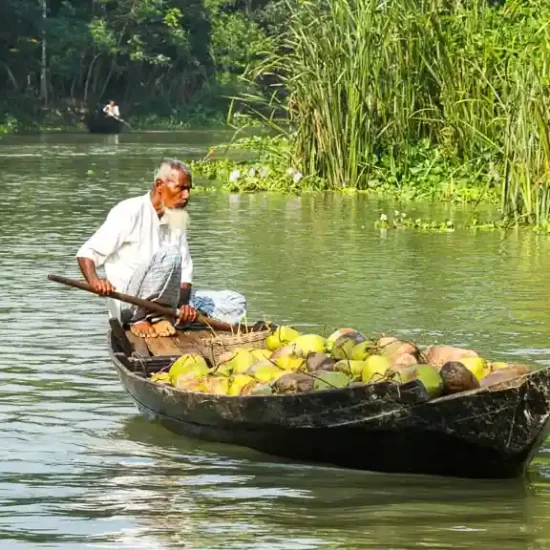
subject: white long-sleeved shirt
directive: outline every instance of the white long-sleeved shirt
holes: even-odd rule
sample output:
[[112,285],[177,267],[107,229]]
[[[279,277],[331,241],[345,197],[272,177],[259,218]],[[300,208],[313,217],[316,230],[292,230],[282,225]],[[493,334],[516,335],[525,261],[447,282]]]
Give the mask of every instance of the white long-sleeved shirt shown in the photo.
[[[177,246],[182,254],[182,283],[192,283],[193,265],[185,232],[170,228],[166,221],[161,221],[153,206],[149,192],[145,195],[128,199],[117,204],[110,211],[105,221],[78,251],[76,256],[93,260],[97,268],[104,266],[106,276],[117,291],[124,292],[132,275],[141,264],[147,264],[155,253],[164,246]],[[110,316],[120,318],[120,301],[108,299]]]
[[119,108],[117,105],[112,106],[112,108],[110,104],[108,104],[103,108],[103,112],[107,114],[111,114],[117,117],[120,117],[120,113]]

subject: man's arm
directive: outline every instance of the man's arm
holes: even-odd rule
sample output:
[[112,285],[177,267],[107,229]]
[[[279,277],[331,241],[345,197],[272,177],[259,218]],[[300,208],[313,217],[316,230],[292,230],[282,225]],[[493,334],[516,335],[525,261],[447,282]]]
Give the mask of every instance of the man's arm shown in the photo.
[[191,292],[192,285],[189,283],[183,283],[181,284],[180,293],[180,297],[179,301],[178,306],[187,305],[189,304]]
[[126,211],[120,202],[109,213],[105,221],[88,240],[81,246],[76,255],[77,261],[82,274],[93,289],[100,292],[104,295],[109,295],[114,289],[110,282],[105,279],[99,277],[96,270],[104,264],[108,257],[116,252],[123,244],[131,233],[135,220],[131,212]]
[[114,288],[108,280],[100,278],[97,274],[95,263],[92,259],[83,257],[77,257],[78,264],[83,275],[91,287],[102,295],[109,295],[113,292]]

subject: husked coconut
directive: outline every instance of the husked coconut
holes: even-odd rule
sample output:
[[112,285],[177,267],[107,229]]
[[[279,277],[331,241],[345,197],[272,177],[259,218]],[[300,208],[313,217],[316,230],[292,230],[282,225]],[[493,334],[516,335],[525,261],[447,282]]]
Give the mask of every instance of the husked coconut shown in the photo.
[[510,381],[525,375],[531,370],[524,365],[517,365],[515,366],[509,366],[504,369],[494,371],[483,378],[480,382],[480,387],[486,387]]
[[336,361],[324,353],[312,353],[307,356],[306,361],[306,367],[309,372],[313,372],[319,370],[333,370]]
[[392,367],[404,367],[414,365],[419,363],[416,356],[412,354],[408,353],[404,353],[392,361]]
[[277,393],[299,393],[312,391],[314,386],[314,379],[310,376],[299,373],[290,373],[284,375],[277,379],[273,386]]
[[379,339],[376,344],[378,348],[382,349],[394,342],[398,341],[398,338],[390,336],[384,336],[380,338]]
[[456,361],[460,361],[460,359],[470,357],[479,357],[477,353],[473,350],[444,345],[435,345],[427,348],[422,354],[422,355],[427,363],[440,369],[445,363]]
[[472,371],[467,368],[462,362],[448,362],[440,369],[440,374],[443,381],[443,388],[444,394],[452,394],[474,389],[481,387],[478,380]]

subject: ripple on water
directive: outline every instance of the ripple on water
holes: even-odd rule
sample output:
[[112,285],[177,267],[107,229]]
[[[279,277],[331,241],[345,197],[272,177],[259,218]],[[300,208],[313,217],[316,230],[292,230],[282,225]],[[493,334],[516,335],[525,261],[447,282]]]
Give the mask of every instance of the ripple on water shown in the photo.
[[[0,498],[0,536],[6,548],[221,548],[296,549],[339,548],[547,548],[550,496],[550,448],[545,447],[532,466],[528,481],[487,482],[353,472],[294,463],[245,449],[178,438],[141,418],[120,384],[106,354],[106,305],[101,299],[55,285],[46,279],[48,272],[77,277],[75,251],[118,200],[146,192],[156,162],[164,156],[200,158],[213,140],[224,141],[228,136],[200,133],[105,136],[78,135],[22,136],[1,140],[0,266],[3,276],[0,316],[3,337],[0,346]],[[420,342],[447,342],[476,348],[486,355],[548,365],[550,359],[547,331],[550,315],[544,275],[550,268],[549,240],[534,235],[493,233],[429,235],[412,232],[376,232],[372,226],[381,213],[391,211],[385,202],[327,194],[291,198],[273,195],[193,195],[191,245],[198,287],[233,288],[248,295],[251,319],[266,317],[318,331],[353,325],[369,335],[389,331]],[[422,215],[422,206],[410,206],[411,215]]]

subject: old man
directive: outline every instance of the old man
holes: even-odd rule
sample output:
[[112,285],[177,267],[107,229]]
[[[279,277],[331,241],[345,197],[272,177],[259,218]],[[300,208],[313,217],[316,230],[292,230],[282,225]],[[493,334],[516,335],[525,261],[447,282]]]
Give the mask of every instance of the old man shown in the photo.
[[[141,308],[109,299],[109,314],[130,327],[131,333],[141,337],[167,336],[174,334],[176,326],[195,321],[198,309],[202,314],[227,323],[238,324],[246,314],[246,301],[242,295],[231,291],[201,291],[192,289],[193,265],[188,245],[187,234],[189,223],[188,204],[192,187],[191,171],[186,164],[177,160],[167,159],[162,161],[155,175],[152,189],[144,195],[124,200],[113,207],[104,222],[77,253],[77,260],[82,273],[92,288],[106,297],[114,290],[175,307],[180,307],[179,319],[166,319]],[[104,266],[106,278],[99,277],[97,269]]]

